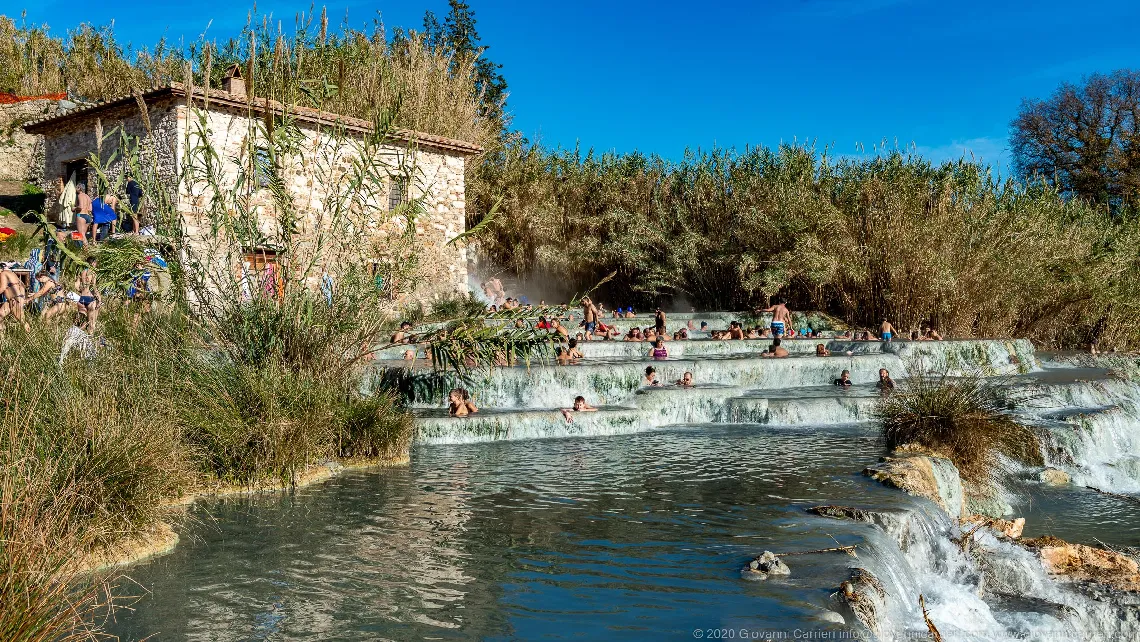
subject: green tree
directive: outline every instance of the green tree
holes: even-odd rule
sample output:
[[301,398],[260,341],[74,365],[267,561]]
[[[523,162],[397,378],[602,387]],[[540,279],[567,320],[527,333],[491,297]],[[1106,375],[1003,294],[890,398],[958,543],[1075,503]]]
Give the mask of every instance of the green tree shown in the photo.
[[507,83],[501,72],[502,65],[489,60],[484,54],[489,47],[482,45],[476,27],[475,15],[469,4],[460,0],[449,0],[449,11],[441,24],[433,12],[426,11],[423,23],[427,45],[445,49],[455,57],[454,67],[459,68],[464,63],[474,59],[475,89],[480,94],[483,116],[501,120],[505,106]]

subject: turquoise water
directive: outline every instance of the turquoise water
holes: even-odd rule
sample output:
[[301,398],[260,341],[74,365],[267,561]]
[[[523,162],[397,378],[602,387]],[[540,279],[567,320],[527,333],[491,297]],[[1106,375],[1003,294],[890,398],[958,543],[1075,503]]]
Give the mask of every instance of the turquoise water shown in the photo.
[[[921,359],[952,374],[980,372],[1028,398],[1021,417],[1040,427],[1049,464],[1071,473],[1074,483],[1058,489],[1037,482],[1038,469],[1014,467],[1004,482],[1013,514],[1027,517],[1026,536],[1049,534],[1079,543],[1140,547],[1140,387],[1096,368],[1038,367],[1027,342],[973,342],[869,344],[852,356],[757,359],[743,342],[692,342],[691,358],[656,363],[663,382],[693,369],[698,387],[638,389],[646,359],[616,354],[585,359],[581,365],[498,369],[474,378],[469,389],[482,411],[470,419],[449,419],[442,408],[423,401],[417,411],[419,431],[409,467],[350,474],[294,493],[198,502],[180,529],[182,541],[172,554],[128,569],[139,599],[132,610],[120,611],[110,629],[127,640],[661,640],[722,639],[911,639],[928,633],[916,600],[921,593],[945,641],[1054,640],[1058,631],[1085,641],[1140,637],[1137,618],[1048,578],[1030,552],[982,534],[969,555],[954,542],[959,527],[928,503],[870,481],[859,472],[884,454],[873,412],[880,394],[872,387],[879,367],[889,367],[899,380]],[[864,628],[832,596],[855,567],[881,579],[886,592],[876,609],[873,630]],[[758,582],[742,580],[740,569],[763,550],[791,553],[856,544],[858,558],[832,552],[785,557],[792,575]],[[804,509],[822,503],[871,509],[876,525],[818,517]],[[567,424],[558,412],[578,393],[600,408]],[[845,367],[857,384],[847,391],[826,384]]]
[[582,438],[419,448],[409,468],[353,474],[288,495],[217,501],[199,506],[176,552],[130,570],[132,578],[150,591],[112,627],[116,633],[134,639],[156,634],[158,640],[691,639],[691,629],[703,627],[844,629],[820,619],[851,558],[835,553],[789,558],[794,574],[786,580],[760,583],[741,580],[738,570],[761,550],[802,551],[866,541],[874,528],[812,516],[802,509],[816,503],[905,504],[910,500],[857,474],[880,450],[875,434],[857,426],[831,430],[779,430],[755,426],[706,426],[615,438]]

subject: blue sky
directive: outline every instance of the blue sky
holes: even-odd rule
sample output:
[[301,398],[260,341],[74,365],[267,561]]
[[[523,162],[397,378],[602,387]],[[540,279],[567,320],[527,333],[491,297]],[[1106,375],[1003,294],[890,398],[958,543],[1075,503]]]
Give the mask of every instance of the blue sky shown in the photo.
[[[962,0],[819,0],[674,2],[592,1],[563,2],[470,0],[491,59],[501,63],[509,85],[514,127],[548,145],[655,153],[678,160],[687,147],[776,145],[783,141],[809,141],[841,154],[870,153],[879,145],[915,147],[937,161],[970,152],[1004,169],[1008,162],[1008,125],[1024,96],[1047,96],[1063,81],[1078,81],[1084,74],[1140,65],[1140,3],[1135,0],[1013,2]],[[222,40],[242,27],[249,5],[198,0],[154,4],[113,0],[78,5],[58,0],[5,0],[5,4],[22,2],[31,23],[47,23],[57,32],[72,28],[81,20],[102,24],[114,20],[119,38],[145,46],[159,38],[196,40],[202,32]],[[367,25],[379,14],[387,24],[419,28],[424,9],[446,13],[446,0],[328,2],[333,23],[346,14],[354,26]],[[290,23],[297,11],[308,10],[309,0],[262,0],[257,9]]]

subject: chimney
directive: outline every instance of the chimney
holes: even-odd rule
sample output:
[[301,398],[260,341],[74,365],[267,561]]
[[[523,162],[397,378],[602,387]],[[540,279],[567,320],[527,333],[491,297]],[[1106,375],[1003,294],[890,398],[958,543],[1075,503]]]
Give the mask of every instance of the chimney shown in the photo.
[[223,81],[223,90],[233,96],[242,97],[246,96],[245,84],[238,64],[233,64],[226,69]]

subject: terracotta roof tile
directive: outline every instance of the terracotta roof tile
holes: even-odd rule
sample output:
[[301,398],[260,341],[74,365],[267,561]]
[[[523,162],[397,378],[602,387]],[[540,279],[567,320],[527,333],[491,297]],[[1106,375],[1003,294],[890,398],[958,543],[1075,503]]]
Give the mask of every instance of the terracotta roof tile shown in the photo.
[[[237,96],[224,91],[211,89],[208,93],[208,102],[236,108],[247,108],[259,112],[288,113],[303,121],[326,125],[338,125],[350,130],[366,133],[374,129],[371,121],[300,106],[287,106],[275,100]],[[43,117],[25,124],[24,128],[28,133],[41,134],[49,130],[51,126],[78,116],[95,113],[135,102],[136,98],[133,94],[123,96],[77,107]],[[474,155],[482,152],[484,148],[468,142],[406,129],[395,129],[392,135],[394,139],[411,144],[455,152],[462,155]],[[142,92],[143,98],[148,100],[166,97],[184,98],[188,95],[185,86],[179,82],[163,86],[156,86]],[[196,102],[206,102],[207,98],[202,89],[194,87],[193,98]]]

